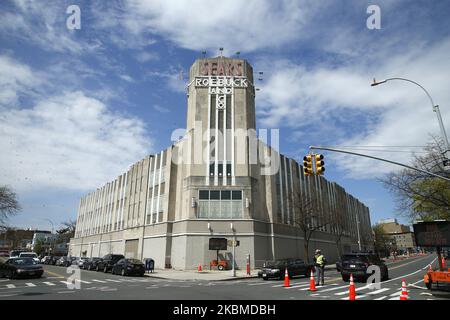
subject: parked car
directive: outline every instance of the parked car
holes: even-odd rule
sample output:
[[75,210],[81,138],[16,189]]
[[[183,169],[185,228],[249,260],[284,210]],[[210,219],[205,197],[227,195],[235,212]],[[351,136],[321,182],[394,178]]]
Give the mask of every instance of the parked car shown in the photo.
[[354,280],[365,280],[371,275],[367,273],[368,266],[378,266],[380,269],[381,281],[385,281],[389,278],[388,273],[388,269],[383,260],[379,258],[378,254],[370,253],[353,253],[349,254],[346,254],[341,257],[341,276],[344,281],[349,281],[350,275],[352,273]]
[[50,263],[52,259],[52,257],[50,256],[45,256],[41,259],[40,263],[41,261],[41,264],[48,264],[46,265],[50,264]]
[[63,256],[58,259],[55,264],[57,266],[61,266],[68,267],[73,264],[71,263],[74,261],[75,257],[69,257]]
[[268,280],[269,278],[273,278],[284,279],[285,273],[286,267],[290,278],[296,276],[301,275],[307,277],[309,276],[312,269],[315,268],[313,264],[306,263],[301,259],[281,259],[274,261],[269,261],[265,263],[261,271],[262,275],[261,275],[264,280]]
[[40,259],[39,259],[37,254],[34,252],[21,252],[19,255],[20,258],[32,258],[36,263],[40,263]]
[[102,271],[106,273],[110,271],[114,264],[115,264],[120,260],[126,258],[122,255],[118,254],[106,254],[97,264],[96,271]]
[[136,274],[135,275],[143,276],[145,273],[145,265],[140,261],[136,259],[120,259],[117,263],[112,266],[111,273],[114,274],[119,274],[123,276]]
[[87,257],[77,257],[73,260],[72,261],[72,265],[75,265],[79,267],[79,268],[83,268],[84,263],[90,258]]
[[11,250],[10,253],[9,257],[12,258],[19,257],[20,253],[25,252],[27,252],[27,250],[15,249],[17,250]]
[[101,260],[101,258],[97,257],[93,257],[88,259],[83,263],[83,264],[82,268],[86,270],[96,270],[98,262],[102,261]]
[[0,262],[0,277],[6,277],[10,279],[18,278],[23,277],[35,277],[40,278],[44,271],[42,265],[38,264],[33,258],[23,257],[16,258],[10,258],[3,262]]

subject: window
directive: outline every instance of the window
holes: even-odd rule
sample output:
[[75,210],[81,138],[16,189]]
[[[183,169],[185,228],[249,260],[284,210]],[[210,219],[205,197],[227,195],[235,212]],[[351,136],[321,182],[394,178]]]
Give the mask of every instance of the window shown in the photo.
[[199,190],[199,199],[197,215],[198,218],[223,219],[242,218],[243,207],[242,194],[242,190]]

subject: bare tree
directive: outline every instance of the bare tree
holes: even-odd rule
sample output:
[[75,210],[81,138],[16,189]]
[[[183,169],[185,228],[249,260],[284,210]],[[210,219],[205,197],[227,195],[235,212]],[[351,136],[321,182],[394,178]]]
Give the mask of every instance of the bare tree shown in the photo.
[[16,198],[16,194],[12,191],[12,189],[7,186],[0,186],[0,225],[3,225],[8,218],[18,213],[21,209],[21,208]]
[[[397,208],[401,213],[412,221],[418,219],[450,219],[450,182],[423,174],[414,170],[404,169],[403,170],[391,173],[381,180],[384,185],[389,191],[393,193],[397,204]],[[424,148],[425,155],[414,155],[413,166],[425,170],[433,172],[450,177],[450,173],[443,171],[443,142],[433,136],[433,141]]]
[[294,192],[291,198],[292,206],[294,212],[293,219],[293,224],[300,229],[303,235],[304,243],[304,252],[307,262],[310,263],[309,250],[310,240],[315,232],[323,229],[330,224],[330,219],[329,215],[321,215],[319,207],[319,203],[315,195],[311,195],[311,197],[307,197],[299,192]]

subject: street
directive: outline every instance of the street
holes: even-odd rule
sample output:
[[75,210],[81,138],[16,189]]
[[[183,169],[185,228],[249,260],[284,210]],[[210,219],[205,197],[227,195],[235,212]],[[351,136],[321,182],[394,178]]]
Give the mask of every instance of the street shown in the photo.
[[[343,282],[337,270],[326,272],[325,285],[313,293],[308,291],[309,285],[309,278],[300,277],[292,279],[289,288],[283,287],[283,281],[275,280],[266,281],[256,278],[225,281],[189,280],[173,280],[156,278],[157,273],[150,277],[124,277],[107,273],[81,270],[81,277],[78,281],[81,289],[71,289],[67,287],[69,274],[65,274],[66,268],[46,265],[44,276],[40,279],[0,279],[0,299],[4,300],[9,299],[85,299],[89,300],[100,299],[147,299],[151,300],[164,299],[175,300],[179,299],[200,300],[339,300],[348,299],[348,283]],[[399,300],[402,278],[406,280],[410,300],[435,300],[448,299],[450,295],[446,293],[431,293],[423,286],[423,276],[430,262],[435,263],[435,254],[416,257],[388,264],[390,279],[381,283],[381,288],[372,290],[364,283],[356,283],[357,300]]]

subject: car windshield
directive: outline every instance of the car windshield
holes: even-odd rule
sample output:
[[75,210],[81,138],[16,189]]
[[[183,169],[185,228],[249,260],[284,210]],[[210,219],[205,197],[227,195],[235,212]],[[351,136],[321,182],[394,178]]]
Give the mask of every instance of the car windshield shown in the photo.
[[37,263],[31,258],[16,258],[18,259],[14,259],[10,260],[10,264],[17,265],[36,265]]
[[32,258],[36,257],[36,254],[34,253],[22,253],[21,252],[20,257],[28,257]]
[[141,261],[140,261],[136,259],[127,259],[128,263],[135,264],[141,264]]
[[356,255],[345,255],[342,257],[342,261],[347,262],[366,262],[368,261],[368,257],[365,255],[360,255],[354,254]]
[[282,267],[286,265],[287,263],[288,265],[288,260],[277,260],[275,261],[270,261],[266,262],[266,267]]

